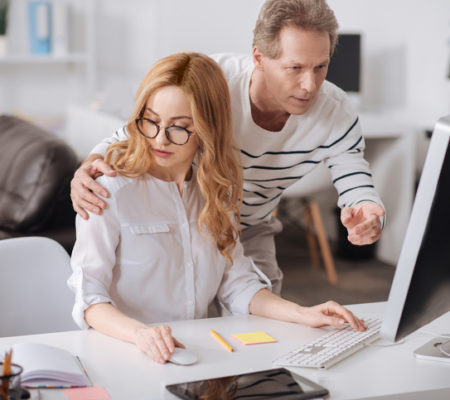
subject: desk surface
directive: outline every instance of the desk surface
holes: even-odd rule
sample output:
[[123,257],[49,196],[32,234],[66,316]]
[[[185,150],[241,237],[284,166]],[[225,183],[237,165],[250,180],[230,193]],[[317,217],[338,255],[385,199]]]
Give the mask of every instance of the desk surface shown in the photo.
[[[114,399],[152,399],[173,398],[164,389],[165,384],[270,368],[272,360],[303,343],[313,340],[322,335],[325,329],[313,329],[300,325],[275,321],[253,316],[233,316],[190,321],[170,322],[174,335],[199,357],[199,362],[191,366],[178,366],[170,363],[163,365],[154,363],[133,345],[106,336],[92,330],[0,338],[0,353],[10,345],[20,342],[39,342],[67,349],[81,358],[94,384],[103,386]],[[429,334],[419,331],[409,336],[404,343],[390,347],[368,347],[327,370],[313,370],[295,367],[294,371],[315,381],[329,389],[332,399],[369,399],[396,394],[429,391],[446,396],[450,395],[450,364],[418,360],[414,358],[413,351],[432,338]],[[249,346],[243,346],[229,339],[231,334],[247,332],[263,330],[278,339],[278,343]],[[382,317],[385,302],[348,306],[358,315],[364,317]],[[450,312],[425,327],[429,331],[441,333],[450,331]],[[232,353],[225,351],[209,334],[212,327],[231,342],[236,351]],[[61,399],[66,397],[58,390],[46,390],[41,393],[42,399]]]

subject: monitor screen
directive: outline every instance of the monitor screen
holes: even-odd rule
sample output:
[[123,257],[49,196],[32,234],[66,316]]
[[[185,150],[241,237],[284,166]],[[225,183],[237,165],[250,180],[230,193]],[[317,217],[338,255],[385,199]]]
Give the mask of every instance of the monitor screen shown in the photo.
[[354,92],[358,93],[360,90],[360,74],[361,52],[361,34],[339,34],[338,41],[335,51],[331,59],[326,79],[335,84],[346,92]]
[[384,317],[381,333],[382,337],[392,341],[397,341],[450,310],[450,145],[450,116],[439,120],[434,130],[421,177],[408,227],[389,296],[386,313]]

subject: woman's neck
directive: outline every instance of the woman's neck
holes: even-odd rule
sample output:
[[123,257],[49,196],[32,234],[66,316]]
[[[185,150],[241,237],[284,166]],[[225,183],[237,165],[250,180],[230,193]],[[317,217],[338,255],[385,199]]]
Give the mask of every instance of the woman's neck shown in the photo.
[[158,179],[168,182],[175,182],[179,191],[180,195],[182,195],[183,187],[185,181],[189,181],[191,178],[193,173],[191,165],[187,170],[181,171],[177,171],[171,168],[162,168],[157,165],[154,166],[149,169],[149,174],[153,176]]

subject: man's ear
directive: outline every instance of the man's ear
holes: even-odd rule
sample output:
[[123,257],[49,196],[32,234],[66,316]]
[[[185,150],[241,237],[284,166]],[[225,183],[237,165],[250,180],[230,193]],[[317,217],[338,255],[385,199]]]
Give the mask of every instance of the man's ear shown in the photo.
[[263,62],[264,56],[260,50],[256,47],[253,47],[252,54],[253,61],[255,68],[262,71],[264,69],[263,66]]

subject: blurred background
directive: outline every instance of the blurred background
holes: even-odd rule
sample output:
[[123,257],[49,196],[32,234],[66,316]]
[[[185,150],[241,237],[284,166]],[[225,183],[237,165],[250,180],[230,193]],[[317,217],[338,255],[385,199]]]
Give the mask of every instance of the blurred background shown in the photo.
[[[128,118],[137,86],[150,66],[159,58],[178,51],[197,51],[206,53],[231,52],[250,54],[253,28],[263,0],[127,0],[0,0],[0,114],[13,114],[42,127],[63,139],[74,149],[80,161],[98,141],[111,135]],[[347,49],[345,40],[338,49],[337,55],[349,54],[340,68],[356,67],[357,85],[345,87],[358,111],[366,135],[367,157],[372,166],[375,182],[387,209],[388,219],[383,237],[375,251],[375,258],[386,265],[395,265],[407,225],[418,177],[422,167],[428,143],[427,132],[431,130],[439,117],[450,113],[450,2],[446,0],[328,0],[339,21],[341,34],[358,38]],[[309,187],[307,182],[286,196],[282,216],[287,224],[302,225],[299,202],[294,199],[306,193],[318,200],[327,234],[334,250],[339,237],[335,207],[337,196],[326,176],[319,186]],[[317,176],[324,175],[318,168]]]
[[[42,2],[50,5],[49,28],[52,43],[48,57],[34,57],[30,44],[30,0],[9,0],[10,7],[7,30],[7,48],[0,60],[0,109],[4,112],[21,112],[35,116],[59,117],[65,114],[69,105],[100,101],[114,112],[123,112],[126,117],[138,82],[153,63],[161,57],[178,51],[193,50],[207,53],[224,52],[250,53],[251,49],[252,30],[263,0],[229,1],[188,0],[55,0]],[[450,99],[448,73],[449,68],[450,2],[443,0],[432,0],[425,2],[414,0],[329,0],[329,4],[337,16],[341,33],[361,33],[361,109],[371,111],[407,110],[416,123],[425,126],[432,126],[436,119],[449,111]],[[114,101],[107,96],[124,97]]]

